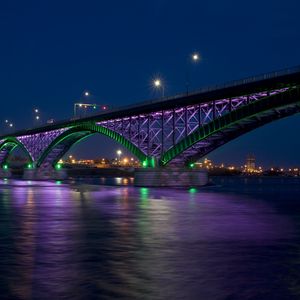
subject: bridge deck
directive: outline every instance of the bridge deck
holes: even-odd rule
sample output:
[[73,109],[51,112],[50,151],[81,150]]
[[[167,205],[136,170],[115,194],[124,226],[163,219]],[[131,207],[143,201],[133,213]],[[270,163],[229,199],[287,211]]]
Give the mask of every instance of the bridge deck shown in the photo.
[[53,130],[74,124],[80,122],[97,120],[98,121],[119,118],[132,115],[143,114],[158,111],[176,108],[177,107],[203,103],[215,100],[223,99],[250,94],[257,92],[275,89],[293,85],[300,85],[300,66],[296,67],[251,77],[221,85],[204,88],[187,94],[182,94],[148,101],[121,107],[91,116],[83,118],[65,120],[57,122],[53,124],[14,132],[6,135],[0,136],[0,139],[10,136],[18,136]]

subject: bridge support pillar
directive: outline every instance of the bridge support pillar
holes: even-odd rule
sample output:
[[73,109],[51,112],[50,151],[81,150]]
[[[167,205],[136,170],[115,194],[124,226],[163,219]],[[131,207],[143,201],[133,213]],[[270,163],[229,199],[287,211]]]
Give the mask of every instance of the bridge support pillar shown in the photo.
[[203,170],[190,169],[184,168],[143,168],[135,170],[135,174],[134,185],[144,187],[186,187],[203,186],[208,184],[208,175],[207,171]]
[[46,169],[48,170],[42,169],[44,170],[36,169],[25,169],[23,175],[23,179],[30,180],[62,180],[67,178],[67,172],[63,169],[56,170],[54,169]]
[[23,179],[30,180],[31,180],[35,179],[35,175],[36,171],[35,169],[24,169],[23,175]]
[[3,169],[4,168],[0,169],[0,178],[10,178],[12,175],[11,170],[9,168]]

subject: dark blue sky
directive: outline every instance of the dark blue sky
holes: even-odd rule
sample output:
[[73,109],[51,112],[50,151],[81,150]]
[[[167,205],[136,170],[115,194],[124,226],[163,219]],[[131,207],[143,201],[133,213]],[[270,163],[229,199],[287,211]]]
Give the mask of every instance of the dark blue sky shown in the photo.
[[[32,109],[37,106],[42,112],[43,121],[50,118],[59,119],[71,117],[74,103],[86,89],[92,93],[96,102],[117,106],[141,101],[156,96],[150,86],[151,78],[157,74],[162,75],[166,85],[166,94],[170,95],[184,90],[187,57],[194,51],[199,51],[203,59],[199,64],[191,69],[191,88],[197,88],[300,64],[300,4],[298,0],[206,1],[193,0],[111,1],[88,0],[82,1],[57,1],[53,0],[35,1],[20,1],[0,1],[0,69],[1,103],[0,120],[11,119],[18,129],[33,125]],[[300,164],[299,150],[300,141],[295,134],[300,126],[300,116],[296,116],[269,125],[246,135],[214,152],[208,156],[218,161],[242,163],[247,153],[254,153],[258,161],[267,165],[280,163],[285,165]],[[71,151],[79,157],[101,156],[111,154],[118,146],[98,136],[86,141]],[[104,140],[107,146],[103,147]]]

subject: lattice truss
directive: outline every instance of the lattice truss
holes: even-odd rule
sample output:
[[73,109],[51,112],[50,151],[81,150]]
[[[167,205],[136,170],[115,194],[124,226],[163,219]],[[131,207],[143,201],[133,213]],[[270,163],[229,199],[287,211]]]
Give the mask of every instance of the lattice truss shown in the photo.
[[45,132],[29,135],[18,136],[17,139],[22,143],[29,153],[34,162],[36,162],[51,143],[60,135],[67,130],[69,129],[67,128],[60,128],[62,129],[53,130],[46,132]]
[[127,117],[98,122],[97,124],[112,130],[123,136],[135,145],[148,156],[160,157],[163,153],[171,148],[198,128],[212,121],[217,118],[237,109],[242,106],[269,96],[286,91],[288,88],[262,92],[243,96],[211,101],[209,102],[180,107],[170,110],[159,111]]

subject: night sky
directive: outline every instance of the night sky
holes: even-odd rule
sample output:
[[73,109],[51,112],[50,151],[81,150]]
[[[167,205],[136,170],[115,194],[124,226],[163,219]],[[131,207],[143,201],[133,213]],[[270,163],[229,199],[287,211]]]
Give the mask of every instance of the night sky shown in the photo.
[[[41,124],[51,117],[56,120],[71,118],[73,113],[73,103],[79,100],[86,89],[92,93],[91,102],[104,103],[113,106],[120,106],[145,100],[158,96],[151,86],[151,80],[158,75],[162,77],[166,87],[165,91],[168,96],[184,91],[187,61],[190,54],[197,50],[203,58],[197,65],[189,65],[191,84],[193,89],[280,69],[300,65],[300,2],[296,0],[208,1],[145,0],[133,1],[103,1],[99,0],[69,1],[43,0],[45,1],[0,1],[0,39],[1,132],[8,132],[3,120],[8,119],[19,129],[34,126],[33,108],[38,107],[41,111]],[[254,154],[259,164],[266,165],[300,165],[300,140],[297,134],[300,127],[300,116],[295,116],[271,124],[247,134],[211,153],[208,157],[218,162],[241,164],[248,153]],[[97,134],[71,150],[72,154],[82,158],[112,156],[119,146]]]

